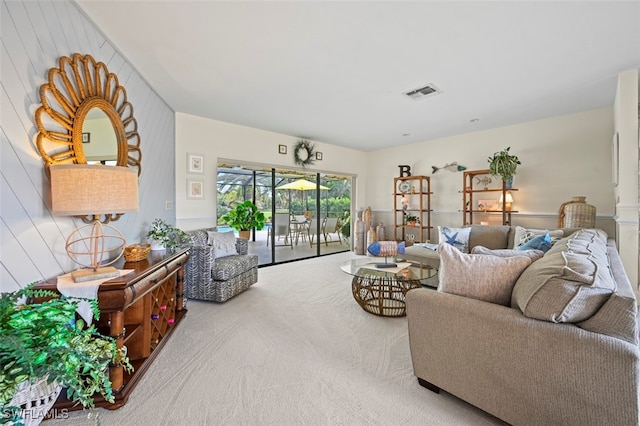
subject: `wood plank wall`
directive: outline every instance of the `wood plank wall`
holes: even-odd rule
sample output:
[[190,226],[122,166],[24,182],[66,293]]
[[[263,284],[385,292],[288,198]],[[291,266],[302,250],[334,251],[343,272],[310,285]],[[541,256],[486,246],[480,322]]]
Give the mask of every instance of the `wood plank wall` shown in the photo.
[[1,136],[0,167],[1,180],[0,195],[0,291],[13,291],[31,282],[50,278],[75,269],[76,265],[69,260],[64,250],[65,239],[75,227],[82,225],[80,220],[51,215],[50,206],[50,188],[48,179],[44,172],[43,163],[35,147],[36,128],[33,114],[39,105],[39,87],[46,82],[48,69],[57,67],[59,56],[71,56],[75,53],[90,54],[98,61],[104,62],[110,71],[117,74],[121,85],[127,89],[128,100],[132,103],[141,138],[142,160],[142,173],[139,180],[140,190],[140,208],[138,212],[125,215],[113,225],[123,233],[129,244],[146,240],[145,235],[153,218],[161,218],[175,224],[175,208],[165,209],[166,201],[172,201],[175,207],[175,113],[153,90],[133,66],[82,12],[74,2],[63,0],[24,1],[2,0],[0,13],[1,25],[1,46],[0,62],[2,95],[0,107]]

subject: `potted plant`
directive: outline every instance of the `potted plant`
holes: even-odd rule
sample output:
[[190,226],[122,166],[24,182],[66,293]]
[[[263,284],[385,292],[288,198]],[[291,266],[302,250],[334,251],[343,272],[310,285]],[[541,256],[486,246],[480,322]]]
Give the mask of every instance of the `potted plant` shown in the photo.
[[252,201],[248,200],[237,205],[235,209],[231,210],[225,215],[220,218],[222,220],[234,229],[238,231],[241,238],[249,239],[251,229],[261,230],[264,226],[265,220],[264,214],[258,210],[257,206]]
[[418,217],[413,215],[408,214],[406,215],[405,216],[405,221],[406,225],[411,226],[415,226],[420,223],[420,221]]
[[161,250],[168,249],[173,250],[185,239],[189,238],[185,232],[167,223],[161,219],[155,219],[152,223],[151,229],[146,236],[151,240],[151,250]]
[[507,188],[510,188],[513,181],[513,177],[516,173],[517,166],[521,164],[517,156],[509,153],[510,147],[507,148],[493,154],[493,156],[488,158],[490,174],[497,177],[501,177],[502,180],[507,183]]
[[[32,398],[22,398],[20,393],[34,393],[34,384],[46,381],[55,391],[47,389],[47,395],[60,391],[60,386],[67,388],[67,398],[86,407],[94,407],[94,394],[99,393],[108,401],[115,402],[109,378],[109,366],[120,365],[129,372],[133,370],[126,353],[126,347],[118,349],[113,338],[101,335],[93,325],[88,325],[79,316],[76,320],[76,311],[79,301],[84,300],[90,303],[95,319],[100,318],[96,299],[67,298],[52,291],[33,289],[34,283],[20,290],[0,295],[0,364],[0,404],[5,408],[0,423],[7,421],[21,422],[21,407],[13,405],[12,400],[33,400],[38,395],[28,395]],[[45,413],[29,412],[24,414],[31,417],[44,418]],[[25,299],[47,299],[39,303],[19,303]]]

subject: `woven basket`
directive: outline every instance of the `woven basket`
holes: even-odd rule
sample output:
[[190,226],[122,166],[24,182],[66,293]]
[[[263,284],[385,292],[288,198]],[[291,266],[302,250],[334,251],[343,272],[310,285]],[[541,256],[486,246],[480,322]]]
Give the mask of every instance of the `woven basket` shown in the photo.
[[586,203],[586,197],[582,196],[574,196],[571,201],[562,204],[559,210],[558,228],[595,228],[596,212],[596,207]]
[[136,244],[125,247],[124,254],[125,260],[128,262],[137,262],[146,259],[150,252],[151,248],[150,244]]
[[38,425],[43,420],[48,412],[55,402],[58,396],[61,391],[61,387],[55,381],[51,383],[47,383],[47,375],[38,379],[33,383],[26,381],[20,384],[17,392],[13,398],[8,404],[8,406],[17,406],[22,408],[21,415],[25,426],[29,426]]

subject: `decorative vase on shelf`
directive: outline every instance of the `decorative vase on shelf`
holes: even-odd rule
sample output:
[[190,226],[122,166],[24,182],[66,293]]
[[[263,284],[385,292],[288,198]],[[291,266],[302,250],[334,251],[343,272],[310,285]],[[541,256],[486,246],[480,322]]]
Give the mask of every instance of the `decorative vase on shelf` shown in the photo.
[[150,242],[151,246],[151,250],[154,251],[165,250],[166,248],[163,242],[158,240],[151,239]]

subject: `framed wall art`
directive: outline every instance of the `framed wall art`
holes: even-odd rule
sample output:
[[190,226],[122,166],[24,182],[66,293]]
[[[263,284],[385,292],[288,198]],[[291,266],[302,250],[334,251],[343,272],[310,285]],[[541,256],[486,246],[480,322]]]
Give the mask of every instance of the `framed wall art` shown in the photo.
[[82,133],[82,143],[90,143],[90,133],[88,132],[84,132],[86,133]]
[[188,153],[187,155],[188,165],[187,169],[188,173],[204,173],[204,156],[200,154]]
[[201,180],[187,179],[187,198],[189,199],[204,200],[204,182]]
[[287,146],[282,144],[281,143],[278,147],[278,150],[279,154],[287,154]]
[[478,210],[483,211],[499,211],[499,201],[495,199],[481,199],[479,200],[478,201]]

